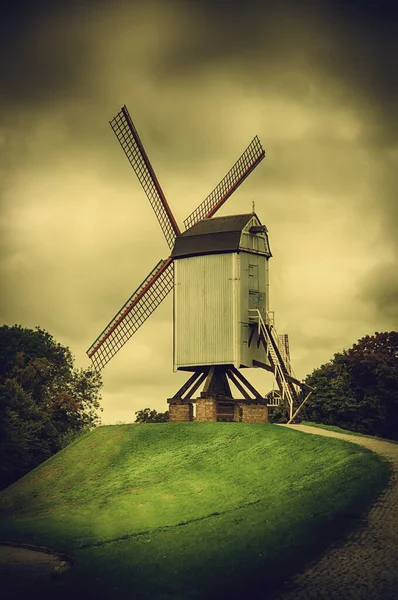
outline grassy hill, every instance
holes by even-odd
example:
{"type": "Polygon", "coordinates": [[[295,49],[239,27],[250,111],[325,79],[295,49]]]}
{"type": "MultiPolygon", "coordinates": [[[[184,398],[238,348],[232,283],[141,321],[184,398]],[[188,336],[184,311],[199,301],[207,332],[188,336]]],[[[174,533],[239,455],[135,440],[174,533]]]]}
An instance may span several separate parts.
{"type": "Polygon", "coordinates": [[[73,558],[75,567],[41,591],[62,598],[78,591],[87,598],[202,598],[239,597],[249,587],[264,593],[306,563],[349,527],[370,505],[389,479],[388,465],[366,449],[343,441],[312,436],[273,425],[222,423],[168,423],[164,424],[103,426],[79,439],[0,494],[0,539],[44,545],[69,553],[73,558]]]}

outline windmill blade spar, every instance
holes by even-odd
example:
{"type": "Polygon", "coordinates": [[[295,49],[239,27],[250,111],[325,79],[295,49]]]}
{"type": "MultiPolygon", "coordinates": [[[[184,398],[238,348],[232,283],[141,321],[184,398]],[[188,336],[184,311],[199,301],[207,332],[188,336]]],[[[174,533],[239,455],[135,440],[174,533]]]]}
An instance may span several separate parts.
{"type": "Polygon", "coordinates": [[[250,173],[261,161],[265,157],[265,152],[258,137],[256,136],[227,174],[217,186],[209,195],[184,221],[185,228],[188,229],[201,220],[213,216],[216,212],[239,186],[250,173]]]}
{"type": "Polygon", "coordinates": [[[180,234],[180,230],[169,206],[135,127],[126,106],[123,106],[121,110],[110,123],[111,126],[126,156],[134,170],[146,194],[158,220],[170,249],[173,247],[176,236],[180,234]]]}
{"type": "Polygon", "coordinates": [[[169,258],[159,262],[110,322],[86,352],[97,370],[101,370],[122,347],[154,311],[173,288],[173,260],[169,258]]]}

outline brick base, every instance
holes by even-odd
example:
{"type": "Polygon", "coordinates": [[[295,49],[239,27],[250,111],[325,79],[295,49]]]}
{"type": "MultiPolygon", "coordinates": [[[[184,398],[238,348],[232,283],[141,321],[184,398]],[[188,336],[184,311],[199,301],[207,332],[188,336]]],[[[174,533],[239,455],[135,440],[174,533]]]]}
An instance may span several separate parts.
{"type": "Polygon", "coordinates": [[[169,411],[168,422],[182,422],[193,421],[193,407],[192,403],[180,404],[175,404],[169,403],[169,411]]]}
{"type": "Polygon", "coordinates": [[[216,406],[216,402],[214,399],[202,398],[196,398],[196,421],[202,421],[215,422],[217,419],[216,406]]]}
{"type": "Polygon", "coordinates": [[[242,404],[242,422],[254,423],[259,422],[269,422],[268,415],[268,408],[266,405],[256,404],[242,404]]]}

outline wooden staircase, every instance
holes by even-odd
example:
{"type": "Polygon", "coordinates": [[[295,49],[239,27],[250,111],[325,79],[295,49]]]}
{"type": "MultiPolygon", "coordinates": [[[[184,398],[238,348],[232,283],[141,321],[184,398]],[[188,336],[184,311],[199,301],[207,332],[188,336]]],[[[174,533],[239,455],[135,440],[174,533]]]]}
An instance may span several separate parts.
{"type": "Polygon", "coordinates": [[[256,323],[258,336],[265,349],[269,365],[253,360],[253,366],[261,367],[273,372],[280,392],[281,398],[285,403],[289,419],[289,423],[291,423],[314,389],[295,378],[292,374],[288,350],[280,342],[282,336],[278,335],[270,319],[266,323],[258,309],[250,309],[251,314],[249,318],[250,322],[256,323]],[[299,388],[309,390],[303,401],[299,388]]]}

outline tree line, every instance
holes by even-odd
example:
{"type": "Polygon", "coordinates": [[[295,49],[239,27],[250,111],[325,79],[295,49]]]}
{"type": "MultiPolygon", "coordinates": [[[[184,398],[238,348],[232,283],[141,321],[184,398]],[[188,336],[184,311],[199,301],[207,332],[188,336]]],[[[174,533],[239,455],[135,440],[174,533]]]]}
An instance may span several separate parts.
{"type": "Polygon", "coordinates": [[[62,346],[46,331],[38,327],[33,330],[16,325],[11,327],[5,326],[0,327],[0,489],[8,486],[68,444],[78,435],[99,424],[100,396],[101,380],[100,375],[91,368],[83,369],[74,369],[73,358],[69,348],[62,346]]]}
{"type": "Polygon", "coordinates": [[[335,354],[332,359],[313,371],[304,381],[316,388],[303,410],[304,416],[308,420],[349,429],[355,432],[398,440],[398,332],[393,331],[364,336],[349,349],[335,354]]]}

